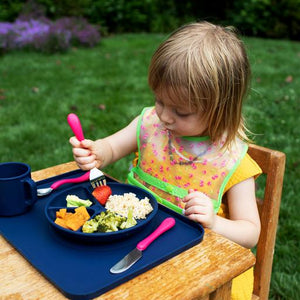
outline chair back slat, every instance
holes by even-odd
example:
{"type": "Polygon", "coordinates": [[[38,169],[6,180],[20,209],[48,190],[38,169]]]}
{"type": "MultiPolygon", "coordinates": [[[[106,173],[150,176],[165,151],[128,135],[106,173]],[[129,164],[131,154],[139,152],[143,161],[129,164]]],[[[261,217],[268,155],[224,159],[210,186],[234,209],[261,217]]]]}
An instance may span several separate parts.
{"type": "Polygon", "coordinates": [[[256,258],[256,262],[254,270],[254,294],[262,300],[268,300],[271,277],[273,258],[276,236],[282,191],[285,166],[285,154],[281,152],[273,150],[263,147],[251,144],[248,151],[249,155],[256,161],[266,175],[266,182],[263,199],[258,199],[258,205],[261,221],[261,234],[257,245],[256,258]]]}

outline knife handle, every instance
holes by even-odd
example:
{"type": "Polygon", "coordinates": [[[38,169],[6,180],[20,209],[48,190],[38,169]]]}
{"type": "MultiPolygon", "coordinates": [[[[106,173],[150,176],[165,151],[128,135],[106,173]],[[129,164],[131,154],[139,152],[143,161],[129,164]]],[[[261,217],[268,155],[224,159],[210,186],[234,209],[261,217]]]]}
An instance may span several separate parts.
{"type": "Polygon", "coordinates": [[[84,140],[84,136],[81,124],[79,119],[77,115],[73,113],[71,113],[67,116],[67,120],[69,124],[69,125],[71,128],[77,139],[80,141],[84,140]]]}
{"type": "Polygon", "coordinates": [[[162,234],[171,228],[175,225],[175,219],[170,217],[165,219],[164,219],[157,229],[147,237],[138,243],[136,248],[141,251],[145,250],[152,242],[162,234]]]}

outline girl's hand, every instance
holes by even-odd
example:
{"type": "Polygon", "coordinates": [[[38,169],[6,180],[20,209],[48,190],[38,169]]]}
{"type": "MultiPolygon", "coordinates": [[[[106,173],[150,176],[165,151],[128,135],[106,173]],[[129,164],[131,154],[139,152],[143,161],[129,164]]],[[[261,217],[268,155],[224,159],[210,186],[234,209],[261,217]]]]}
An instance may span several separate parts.
{"type": "Polygon", "coordinates": [[[69,141],[73,148],[72,150],[74,159],[80,169],[85,170],[89,170],[95,167],[101,167],[103,162],[103,158],[101,152],[101,148],[97,142],[90,140],[86,139],[82,141],[80,141],[75,137],[71,137],[69,141]]]}
{"type": "Polygon", "coordinates": [[[89,170],[95,167],[98,168],[103,168],[112,163],[126,156],[133,152],[137,150],[137,137],[136,133],[138,120],[137,116],[131,123],[124,128],[117,132],[107,137],[100,139],[94,141],[86,139],[80,141],[75,137],[71,137],[69,141],[73,148],[73,155],[76,162],[79,167],[83,170],[89,170]]]}
{"type": "Polygon", "coordinates": [[[215,223],[216,216],[214,212],[213,205],[211,199],[201,192],[190,189],[188,194],[185,198],[184,196],[183,202],[185,202],[185,215],[190,219],[200,223],[205,227],[212,229],[214,227],[215,223]]]}

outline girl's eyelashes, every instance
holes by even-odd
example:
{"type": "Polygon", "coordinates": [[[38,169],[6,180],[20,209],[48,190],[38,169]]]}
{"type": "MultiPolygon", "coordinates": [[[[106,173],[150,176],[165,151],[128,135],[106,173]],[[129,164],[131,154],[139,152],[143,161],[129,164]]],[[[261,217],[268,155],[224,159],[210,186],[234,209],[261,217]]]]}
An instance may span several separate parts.
{"type": "Polygon", "coordinates": [[[176,115],[183,118],[190,116],[190,113],[182,113],[175,110],[176,115]]]}
{"type": "MultiPolygon", "coordinates": [[[[184,118],[189,116],[193,113],[190,112],[178,111],[175,106],[172,110],[174,114],[175,114],[179,117],[184,118]]],[[[155,99],[155,105],[161,106],[162,107],[164,106],[163,102],[158,99],[155,99]]]]}

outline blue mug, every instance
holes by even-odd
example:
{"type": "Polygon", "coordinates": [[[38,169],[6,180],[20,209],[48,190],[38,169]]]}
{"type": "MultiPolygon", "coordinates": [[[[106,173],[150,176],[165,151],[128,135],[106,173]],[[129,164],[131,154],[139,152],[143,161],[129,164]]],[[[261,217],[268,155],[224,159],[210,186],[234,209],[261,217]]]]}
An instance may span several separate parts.
{"type": "Polygon", "coordinates": [[[37,189],[36,184],[31,178],[31,169],[29,165],[24,163],[16,162],[7,162],[3,163],[0,163],[0,216],[13,216],[22,214],[28,211],[32,205],[36,202],[37,198],[37,189]]]}

